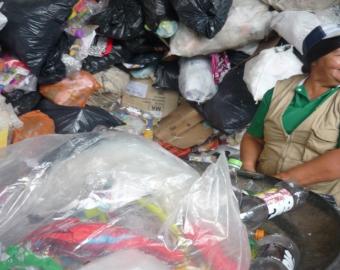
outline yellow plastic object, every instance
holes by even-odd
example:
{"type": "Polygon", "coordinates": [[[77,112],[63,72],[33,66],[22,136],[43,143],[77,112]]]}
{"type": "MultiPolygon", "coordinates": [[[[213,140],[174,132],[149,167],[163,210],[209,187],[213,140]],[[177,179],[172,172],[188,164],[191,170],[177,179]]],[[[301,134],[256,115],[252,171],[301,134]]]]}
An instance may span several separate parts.
{"type": "Polygon", "coordinates": [[[0,148],[3,148],[7,146],[8,140],[9,129],[7,128],[3,128],[5,129],[0,130],[0,148]]]}

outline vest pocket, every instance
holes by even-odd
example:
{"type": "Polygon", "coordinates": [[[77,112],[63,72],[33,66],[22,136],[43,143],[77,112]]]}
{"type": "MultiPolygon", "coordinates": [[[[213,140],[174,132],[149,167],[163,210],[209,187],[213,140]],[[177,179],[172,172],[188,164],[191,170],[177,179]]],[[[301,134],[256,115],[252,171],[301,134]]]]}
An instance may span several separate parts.
{"type": "Polygon", "coordinates": [[[337,129],[321,129],[319,130],[313,129],[309,138],[306,144],[306,147],[304,155],[304,161],[309,160],[314,158],[328,151],[335,149],[337,145],[339,134],[339,130],[337,129]]]}

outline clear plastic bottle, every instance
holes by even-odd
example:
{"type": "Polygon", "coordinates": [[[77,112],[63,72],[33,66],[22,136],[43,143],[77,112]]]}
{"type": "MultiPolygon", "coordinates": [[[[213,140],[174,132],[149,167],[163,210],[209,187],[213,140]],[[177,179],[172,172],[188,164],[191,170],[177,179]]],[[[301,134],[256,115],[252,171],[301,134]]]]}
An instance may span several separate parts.
{"type": "Polygon", "coordinates": [[[274,234],[265,237],[261,240],[257,242],[257,255],[256,259],[252,262],[250,270],[295,270],[299,264],[300,257],[300,253],[298,248],[292,240],[285,236],[278,234],[274,234]]]}
{"type": "Polygon", "coordinates": [[[308,194],[307,190],[291,182],[280,181],[271,189],[267,190],[264,192],[255,194],[254,196],[246,195],[243,196],[240,208],[241,208],[241,216],[240,214],[242,220],[249,230],[253,230],[257,228],[264,222],[268,219],[270,219],[289,211],[301,205],[306,201],[308,194]]]}

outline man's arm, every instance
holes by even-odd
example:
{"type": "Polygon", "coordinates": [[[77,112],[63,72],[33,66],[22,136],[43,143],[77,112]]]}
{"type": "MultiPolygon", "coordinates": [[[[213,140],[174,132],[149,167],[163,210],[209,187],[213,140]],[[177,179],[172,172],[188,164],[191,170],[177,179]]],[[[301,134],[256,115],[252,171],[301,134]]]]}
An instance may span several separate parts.
{"type": "Polygon", "coordinates": [[[322,182],[332,181],[333,180],[340,179],[340,149],[336,149],[328,152],[310,161],[306,162],[291,169],[274,176],[283,180],[292,180],[301,185],[306,186],[322,182]]]}
{"type": "Polygon", "coordinates": [[[258,158],[262,152],[264,143],[262,139],[259,139],[252,136],[248,133],[245,133],[245,134],[242,139],[241,143],[240,152],[242,163],[243,163],[242,168],[245,170],[252,171],[256,172],[256,165],[258,158]]]}

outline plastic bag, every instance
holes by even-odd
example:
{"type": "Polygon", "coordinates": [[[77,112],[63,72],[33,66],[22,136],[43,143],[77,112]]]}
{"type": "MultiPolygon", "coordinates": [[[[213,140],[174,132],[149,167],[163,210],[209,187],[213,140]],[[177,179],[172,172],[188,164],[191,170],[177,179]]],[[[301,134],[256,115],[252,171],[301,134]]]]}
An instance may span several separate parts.
{"type": "Polygon", "coordinates": [[[113,127],[125,124],[104,110],[103,109],[91,106],[86,106],[83,108],[75,107],[59,106],[52,103],[47,100],[42,100],[37,108],[54,120],[56,128],[56,133],[63,134],[72,134],[76,133],[89,132],[98,126],[113,127]]]}
{"type": "Polygon", "coordinates": [[[81,72],[74,74],[69,78],[66,78],[60,82],[55,84],[47,85],[41,85],[39,90],[40,90],[41,95],[54,102],[55,104],[67,106],[75,106],[84,107],[90,95],[102,87],[91,74],[85,71],[81,71],[81,72]]]}
{"type": "Polygon", "coordinates": [[[36,91],[37,89],[37,80],[36,76],[32,75],[30,71],[25,64],[18,60],[12,57],[8,56],[4,56],[3,58],[0,58],[0,92],[10,92],[16,89],[21,89],[27,92],[36,91]]]}
{"type": "Polygon", "coordinates": [[[340,24],[340,5],[338,4],[336,4],[327,9],[322,10],[318,10],[314,12],[318,18],[319,18],[322,23],[323,24],[327,25],[328,24],[340,24]]]}
{"type": "Polygon", "coordinates": [[[171,40],[170,46],[171,50],[171,54],[188,57],[199,55],[206,55],[212,53],[223,51],[227,49],[240,47],[252,41],[261,40],[269,33],[271,27],[269,27],[273,12],[268,11],[268,6],[267,6],[258,0],[234,0],[233,4],[230,10],[228,18],[222,29],[214,38],[210,39],[200,37],[194,32],[182,24],[180,24],[178,31],[171,40]]]}
{"type": "Polygon", "coordinates": [[[25,93],[25,91],[21,90],[15,90],[9,93],[5,93],[4,95],[6,98],[6,103],[10,103],[14,109],[14,110],[17,115],[21,115],[29,112],[35,109],[41,99],[41,94],[40,96],[39,92],[34,91],[36,92],[25,93]]]}
{"type": "Polygon", "coordinates": [[[241,67],[233,69],[227,73],[219,87],[217,94],[210,100],[200,106],[199,109],[204,117],[213,127],[222,131],[227,134],[232,134],[241,130],[251,121],[256,111],[256,106],[252,96],[248,90],[246,85],[243,80],[244,66],[239,66],[241,67]]]}
{"type": "Polygon", "coordinates": [[[38,79],[39,84],[49,84],[56,83],[60,81],[66,77],[67,72],[66,67],[62,59],[63,54],[68,53],[69,49],[73,43],[75,39],[71,36],[63,33],[57,44],[49,51],[45,64],[43,65],[40,73],[38,79]]]}
{"type": "Polygon", "coordinates": [[[161,22],[162,21],[166,20],[166,21],[175,19],[176,17],[175,13],[171,5],[170,0],[144,0],[143,2],[142,0],[143,10],[145,19],[145,23],[146,27],[153,31],[156,31],[161,22]]]}
{"type": "MultiPolygon", "coordinates": [[[[7,24],[8,20],[5,15],[3,15],[0,11],[0,30],[2,30],[5,26],[7,24]]],[[[3,5],[3,2],[0,2],[0,9],[3,5]]]]}
{"type": "Polygon", "coordinates": [[[19,128],[23,126],[23,124],[20,120],[15,113],[11,104],[7,104],[5,103],[5,99],[1,94],[0,96],[0,148],[6,147],[11,141],[12,130],[15,128],[19,128]]]}
{"type": "Polygon", "coordinates": [[[104,11],[96,15],[91,18],[90,23],[94,25],[99,25],[99,28],[97,29],[97,33],[104,36],[119,40],[124,40],[133,38],[142,35],[144,31],[142,7],[138,0],[110,0],[109,5],[104,11]]]}
{"type": "Polygon", "coordinates": [[[28,66],[33,74],[38,76],[42,67],[46,62],[48,54],[54,48],[63,32],[63,25],[70,14],[73,6],[78,0],[24,0],[9,0],[4,2],[2,11],[9,20],[5,27],[0,34],[0,41],[4,49],[16,56],[28,66]]]}
{"type": "Polygon", "coordinates": [[[156,88],[166,89],[171,90],[179,90],[178,75],[179,77],[179,66],[178,61],[173,61],[169,62],[161,62],[157,67],[155,73],[155,81],[153,86],[156,88]]]}
{"type": "Polygon", "coordinates": [[[186,100],[202,103],[212,98],[216,94],[218,89],[214,81],[209,57],[199,57],[191,58],[187,59],[183,58],[180,61],[179,87],[181,93],[186,100]]]}
{"type": "MultiPolygon", "coordinates": [[[[18,243],[35,230],[44,225],[54,222],[59,215],[61,223],[69,217],[75,217],[79,215],[91,215],[90,210],[98,209],[98,215],[102,210],[104,215],[112,220],[112,224],[116,223],[113,215],[109,217],[110,213],[121,207],[151,194],[158,194],[166,203],[168,211],[177,206],[176,198],[181,198],[192,183],[198,176],[194,170],[159,146],[141,138],[118,132],[110,132],[105,134],[89,133],[70,136],[62,135],[45,136],[25,141],[17,145],[7,148],[6,155],[2,155],[0,164],[2,199],[0,221],[0,238],[2,243],[7,244],[18,243]],[[17,179],[22,179],[23,183],[17,186],[17,179]],[[12,211],[13,207],[17,210],[12,211]]],[[[92,223],[97,219],[95,214],[92,223]]],[[[39,230],[40,235],[45,230],[39,230]]],[[[91,217],[87,220],[91,224],[91,217]]]]}
{"type": "Polygon", "coordinates": [[[304,54],[303,48],[303,44],[306,37],[309,33],[317,27],[321,25],[321,22],[315,14],[305,11],[284,11],[275,15],[271,23],[271,27],[281,36],[287,41],[291,44],[302,54],[304,54]]]}
{"type": "Polygon", "coordinates": [[[185,24],[188,27],[195,31],[200,35],[202,35],[208,38],[213,38],[222,28],[226,21],[228,14],[230,8],[232,4],[232,0],[191,0],[187,1],[175,0],[170,0],[172,3],[179,17],[181,22],[185,24]]]}
{"type": "Polygon", "coordinates": [[[20,119],[23,123],[23,127],[14,130],[13,133],[13,143],[17,143],[23,140],[34,137],[44,135],[51,134],[55,133],[55,128],[53,120],[43,113],[38,110],[34,111],[32,111],[21,116],[20,115],[20,119]]]}
{"type": "Polygon", "coordinates": [[[322,10],[327,8],[334,4],[339,3],[338,0],[321,0],[323,1],[317,0],[261,0],[264,2],[278,10],[322,10]]]}
{"type": "Polygon", "coordinates": [[[261,53],[247,62],[245,65],[244,76],[243,78],[247,85],[249,90],[252,94],[255,101],[262,100],[263,95],[270,89],[274,87],[277,81],[281,80],[286,79],[294,75],[301,74],[302,63],[295,55],[293,51],[293,47],[289,45],[285,46],[272,48],[261,51],[261,53]]]}
{"type": "MultiPolygon", "coordinates": [[[[210,167],[200,179],[195,171],[182,161],[164,150],[158,145],[138,137],[116,132],[100,134],[94,133],[72,136],[48,136],[36,138],[8,148],[6,157],[0,159],[1,184],[3,199],[0,218],[1,229],[0,238],[5,245],[20,243],[12,251],[18,252],[18,247],[28,250],[17,260],[23,260],[27,254],[34,255],[37,259],[35,263],[43,258],[48,259],[52,265],[59,265],[60,269],[103,269],[110,260],[110,268],[126,270],[139,269],[169,270],[181,267],[186,269],[243,270],[249,267],[250,255],[247,234],[241,221],[236,199],[232,190],[225,156],[210,167]],[[21,179],[19,185],[16,179],[21,179]]],[[[2,257],[6,259],[19,254],[11,253],[2,257]]]]}
{"type": "Polygon", "coordinates": [[[111,68],[116,64],[122,63],[129,60],[131,56],[130,52],[122,46],[118,45],[113,45],[109,39],[102,39],[98,38],[95,43],[90,49],[89,56],[83,60],[82,68],[87,71],[94,74],[111,68]],[[99,49],[100,46],[103,49],[99,49]]]}

